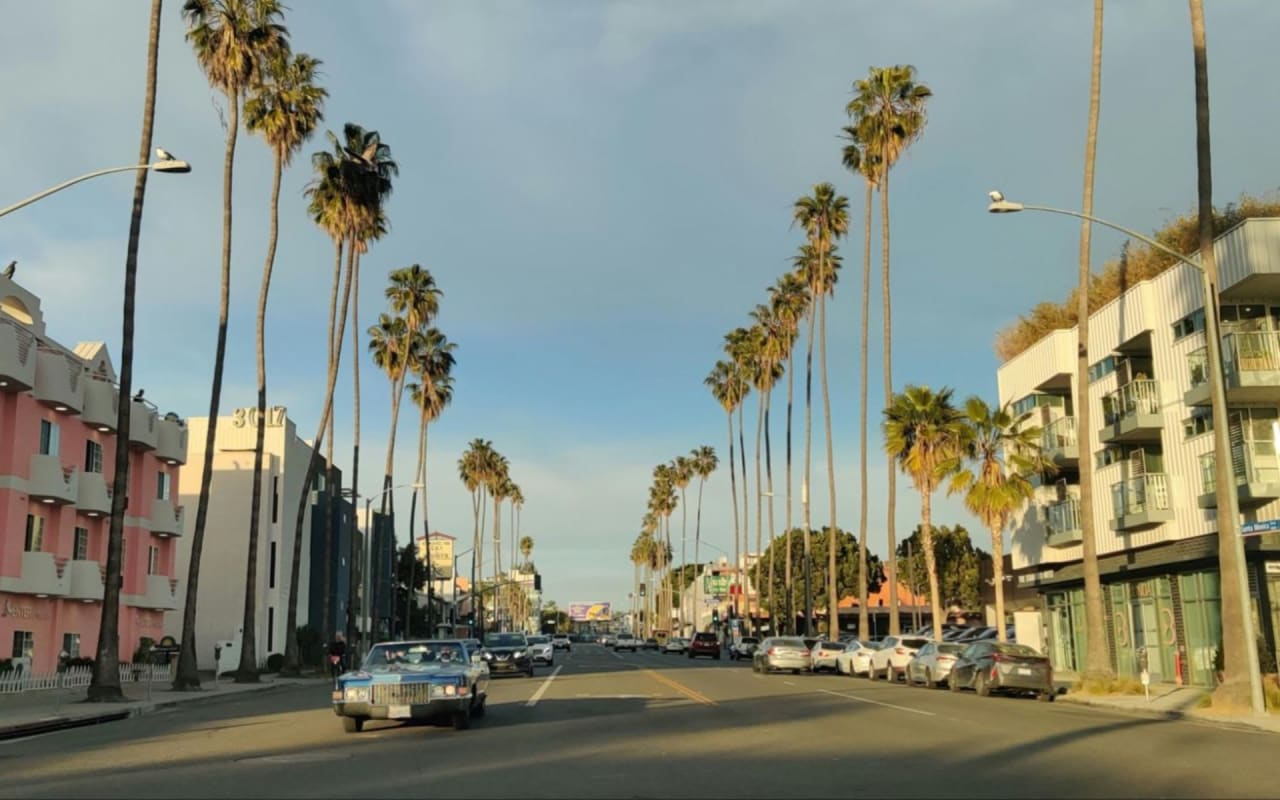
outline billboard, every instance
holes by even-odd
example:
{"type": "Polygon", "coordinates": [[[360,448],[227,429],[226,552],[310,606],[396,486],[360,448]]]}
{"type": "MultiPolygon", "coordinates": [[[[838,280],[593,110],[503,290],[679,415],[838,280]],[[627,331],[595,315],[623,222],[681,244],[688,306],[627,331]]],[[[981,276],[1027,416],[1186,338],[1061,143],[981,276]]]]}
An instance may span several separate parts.
{"type": "Polygon", "coordinates": [[[611,621],[611,610],[609,602],[593,602],[591,603],[570,603],[568,612],[570,620],[577,622],[600,621],[611,621]]]}
{"type": "Polygon", "coordinates": [[[449,580],[453,579],[454,555],[454,539],[444,535],[432,534],[430,538],[424,542],[424,538],[419,536],[417,542],[419,559],[426,561],[429,554],[431,568],[437,580],[449,580]]]}

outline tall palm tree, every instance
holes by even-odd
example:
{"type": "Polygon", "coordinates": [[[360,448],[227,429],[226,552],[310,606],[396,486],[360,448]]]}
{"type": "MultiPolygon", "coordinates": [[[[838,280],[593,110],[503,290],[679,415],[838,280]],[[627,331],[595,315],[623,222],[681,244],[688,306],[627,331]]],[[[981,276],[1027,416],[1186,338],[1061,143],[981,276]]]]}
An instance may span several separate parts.
{"type": "MultiPolygon", "coordinates": [[[[704,383],[710,390],[713,396],[725,411],[727,416],[729,432],[729,466],[731,493],[731,501],[733,509],[735,544],[735,571],[737,567],[737,549],[741,526],[738,513],[736,479],[734,469],[734,433],[733,414],[743,403],[748,392],[748,383],[731,361],[720,360],[716,363],[704,383]]],[[[743,514],[747,513],[744,505],[743,514]]]]}
{"type": "Polygon", "coordinates": [[[642,531],[633,543],[630,555],[633,566],[633,584],[632,603],[633,625],[637,631],[648,631],[644,624],[648,622],[648,614],[643,614],[642,620],[638,620],[639,624],[635,624],[637,615],[641,608],[642,602],[640,587],[642,583],[642,572],[649,562],[652,543],[648,533],[642,531]]]}
{"type": "MultiPolygon", "coordinates": [[[[762,506],[761,449],[764,403],[763,393],[759,392],[763,379],[761,373],[765,335],[762,325],[756,324],[749,328],[739,327],[725,336],[725,352],[733,359],[738,370],[753,388],[757,389],[757,417],[755,449],[756,503],[756,525],[757,543],[761,540],[763,510],[762,506]]],[[[750,554],[750,531],[749,512],[745,512],[748,518],[743,537],[743,554],[750,554]]],[[[747,480],[744,467],[743,481],[744,511],[747,503],[747,480]]],[[[744,596],[748,618],[751,614],[751,596],[747,592],[744,596]]],[[[743,446],[743,459],[744,465],[746,452],[743,446]]],[[[740,437],[742,429],[740,420],[740,437]]]]}
{"type": "Polygon", "coordinates": [[[921,498],[921,539],[929,582],[934,641],[941,641],[943,617],[932,531],[931,512],[933,494],[941,482],[960,468],[960,460],[966,449],[970,432],[952,403],[953,390],[944,388],[935,393],[926,386],[907,385],[904,390],[884,412],[883,429],[886,451],[911,479],[921,498]]]}
{"type": "MultiPolygon", "coordinates": [[[[492,541],[494,557],[493,574],[495,590],[502,578],[500,508],[501,504],[506,498],[510,484],[508,459],[496,451],[491,451],[486,464],[486,487],[493,504],[493,534],[492,541]]],[[[497,597],[495,593],[495,622],[497,609],[497,597]]]]}
{"type": "Polygon", "coordinates": [[[471,606],[479,626],[483,628],[483,615],[477,613],[476,606],[478,569],[482,569],[482,550],[481,546],[482,514],[484,506],[488,470],[493,446],[489,441],[477,438],[472,440],[458,462],[459,476],[472,498],[473,520],[473,545],[472,550],[474,555],[470,585],[472,598],[471,606]]]}
{"type": "Polygon", "coordinates": [[[678,608],[679,636],[685,636],[684,600],[687,558],[686,553],[687,527],[687,513],[686,490],[695,475],[692,457],[678,456],[671,463],[673,484],[680,494],[680,505],[682,513],[681,540],[680,563],[681,599],[678,608]]]}
{"type": "MultiPolygon", "coordinates": [[[[438,312],[441,293],[431,273],[417,264],[391,271],[385,294],[394,314],[405,322],[397,349],[408,357],[415,336],[434,319],[438,312]]],[[[407,371],[401,369],[397,376],[388,371],[388,376],[391,381],[392,406],[391,427],[384,470],[383,495],[383,511],[386,512],[393,482],[392,472],[397,424],[403,391],[407,377],[407,371]]]]}
{"type": "Polygon", "coordinates": [[[533,551],[535,542],[532,536],[521,536],[519,542],[519,549],[525,566],[527,567],[531,562],[531,555],[533,551]]]}
{"type": "MultiPolygon", "coordinates": [[[[129,451],[127,447],[117,447],[114,464],[111,515],[109,526],[104,593],[100,618],[98,640],[88,697],[89,701],[119,701],[124,699],[119,677],[119,600],[122,570],[123,531],[128,482],[129,451]]],[[[126,399],[117,406],[117,442],[128,442],[130,432],[131,394],[137,261],[148,169],[139,169],[136,174],[125,266],[121,360],[118,378],[120,397],[126,399]]],[[[139,166],[150,162],[156,94],[159,40],[162,0],[151,0],[139,166]]],[[[194,678],[194,683],[175,688],[198,688],[195,664],[194,623],[184,625],[182,654],[187,660],[179,663],[178,679],[194,678]]],[[[187,614],[194,616],[195,572],[188,585],[187,614]]],[[[198,564],[198,551],[193,551],[193,563],[198,564]]]]}
{"type": "MultiPolygon", "coordinates": [[[[757,439],[757,482],[758,496],[767,496],[768,520],[768,546],[772,548],[774,537],[774,515],[770,433],[770,416],[773,387],[783,374],[783,365],[790,343],[784,323],[778,318],[771,303],[756,306],[751,315],[759,331],[759,345],[757,355],[757,367],[753,381],[763,413],[762,421],[765,458],[766,485],[762,488],[759,471],[759,429],[757,439]]],[[[766,583],[761,575],[757,574],[757,586],[763,583],[770,593],[765,606],[768,610],[771,622],[776,625],[777,614],[774,605],[773,579],[775,559],[771,555],[769,566],[770,574],[766,583]]],[[[769,551],[764,546],[757,527],[757,551],[762,555],[769,551]]],[[[759,498],[757,502],[759,514],[759,498]]]]}
{"type": "MultiPolygon", "coordinates": [[[[871,68],[868,78],[854,82],[854,96],[845,109],[866,138],[878,145],[878,162],[875,168],[879,178],[881,223],[883,351],[884,393],[886,407],[891,405],[894,395],[892,376],[892,330],[891,319],[889,183],[890,171],[909,146],[923,134],[927,120],[924,106],[933,93],[926,85],[917,81],[915,68],[910,65],[871,68]]],[[[890,634],[900,634],[895,531],[896,501],[896,479],[892,462],[889,466],[886,510],[890,620],[890,634]]]]}
{"type": "Polygon", "coordinates": [[[1054,472],[1057,467],[1040,451],[1041,429],[1027,424],[1029,414],[1015,418],[1009,406],[994,409],[979,397],[970,397],[966,402],[962,422],[969,429],[965,437],[965,455],[971,466],[954,474],[947,494],[964,493],[966,507],[988,527],[992,536],[992,556],[998,641],[1006,642],[1006,634],[1003,584],[1004,578],[1004,532],[1015,512],[1034,498],[1035,487],[1031,479],[1035,476],[1054,472]]]}
{"type": "MultiPolygon", "coordinates": [[[[846,126],[843,130],[848,143],[843,149],[842,161],[847,170],[863,176],[865,193],[864,206],[864,235],[860,330],[859,388],[859,470],[860,494],[858,540],[859,575],[867,576],[868,478],[868,388],[869,321],[873,192],[880,179],[878,167],[880,147],[875,138],[876,127],[865,122],[860,126],[846,126]]],[[[858,636],[869,635],[868,582],[865,578],[859,581],[858,636]]]]}
{"type": "Polygon", "coordinates": [[[510,555],[513,568],[516,563],[516,555],[520,538],[518,527],[517,509],[523,502],[523,495],[519,485],[512,482],[506,499],[509,504],[509,519],[511,550],[510,555]]]}
{"type": "MultiPolygon", "coordinates": [[[[820,368],[825,422],[830,526],[833,537],[836,530],[836,500],[833,447],[828,380],[825,314],[825,300],[828,294],[833,294],[840,261],[834,257],[835,241],[847,234],[849,222],[847,198],[836,193],[834,186],[828,182],[814,186],[812,197],[803,197],[797,201],[794,212],[794,220],[805,229],[810,242],[818,251],[818,273],[810,278],[810,288],[817,300],[820,342],[820,368]]],[[[828,546],[828,617],[829,635],[834,641],[839,635],[836,553],[837,547],[828,546]]]]}
{"type": "Polygon", "coordinates": [[[663,575],[665,586],[661,608],[663,629],[669,629],[673,603],[673,589],[670,565],[672,550],[670,536],[670,518],[677,504],[674,469],[668,464],[658,464],[653,471],[653,481],[650,491],[649,510],[659,521],[660,528],[659,547],[660,553],[659,568],[663,575]]]}
{"type": "MultiPolygon", "coordinates": [[[[186,38],[192,45],[197,61],[212,87],[226,97],[228,117],[223,176],[223,224],[220,303],[205,451],[193,538],[193,553],[197,540],[202,544],[207,519],[223,368],[225,360],[230,294],[232,228],[232,190],[234,161],[241,103],[247,90],[260,81],[266,64],[279,53],[288,51],[288,32],[280,22],[284,8],[277,0],[187,0],[182,9],[188,27],[186,38]]],[[[235,680],[257,682],[256,630],[256,584],[245,588],[246,608],[239,669],[235,680]]]]}
{"type": "Polygon", "coordinates": [[[393,456],[397,424],[404,386],[409,370],[409,365],[416,357],[414,350],[420,344],[421,328],[412,327],[404,316],[382,313],[375,325],[369,327],[367,334],[369,338],[367,347],[375,366],[382,370],[390,383],[391,405],[391,430],[388,445],[388,459],[385,466],[380,513],[386,514],[391,485],[391,460],[393,456]]]}
{"type": "Polygon", "coordinates": [[[786,466],[787,498],[785,528],[786,534],[784,583],[785,591],[786,632],[793,632],[795,616],[792,605],[793,589],[791,547],[793,529],[792,502],[792,413],[794,389],[794,359],[795,345],[799,340],[800,326],[808,311],[810,304],[810,296],[807,285],[799,273],[794,271],[784,274],[770,289],[770,303],[778,326],[778,335],[786,353],[787,395],[786,422],[786,466]]]}
{"type": "MultiPolygon", "coordinates": [[[[698,566],[700,577],[702,566],[700,555],[700,525],[703,490],[707,479],[713,474],[718,465],[718,457],[713,447],[706,445],[693,449],[690,456],[692,470],[699,480],[697,508],[695,519],[695,562],[698,566]]],[[[700,616],[700,598],[695,584],[694,620],[695,630],[700,616]]],[[[701,577],[696,580],[701,581],[701,577]]]]}

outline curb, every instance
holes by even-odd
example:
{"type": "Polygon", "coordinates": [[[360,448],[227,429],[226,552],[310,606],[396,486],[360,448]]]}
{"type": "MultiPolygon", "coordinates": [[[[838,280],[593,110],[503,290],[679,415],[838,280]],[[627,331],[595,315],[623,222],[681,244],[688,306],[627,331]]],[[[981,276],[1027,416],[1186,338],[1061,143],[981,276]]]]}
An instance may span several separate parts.
{"type": "Polygon", "coordinates": [[[1239,731],[1277,734],[1275,730],[1243,720],[1225,719],[1187,711],[1150,709],[1120,706],[1089,700],[1072,698],[1065,694],[1060,700],[1069,704],[1105,710],[1124,715],[1174,721],[1194,721],[1239,731]]]}

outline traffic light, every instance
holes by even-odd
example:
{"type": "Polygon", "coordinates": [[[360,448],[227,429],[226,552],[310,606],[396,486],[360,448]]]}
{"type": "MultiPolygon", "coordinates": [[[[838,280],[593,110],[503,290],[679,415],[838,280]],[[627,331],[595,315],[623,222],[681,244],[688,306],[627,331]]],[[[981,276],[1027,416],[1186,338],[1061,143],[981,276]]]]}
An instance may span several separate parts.
{"type": "Polygon", "coordinates": [[[720,622],[719,610],[716,608],[712,610],[712,624],[718,626],[720,622]]]}

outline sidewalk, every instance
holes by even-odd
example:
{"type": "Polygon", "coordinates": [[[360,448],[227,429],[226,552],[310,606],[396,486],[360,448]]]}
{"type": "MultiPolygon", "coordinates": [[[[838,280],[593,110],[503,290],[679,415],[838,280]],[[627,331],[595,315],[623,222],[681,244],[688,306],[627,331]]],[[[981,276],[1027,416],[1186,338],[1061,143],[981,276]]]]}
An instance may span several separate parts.
{"type": "Polygon", "coordinates": [[[276,691],[296,686],[316,684],[326,678],[305,675],[300,678],[286,678],[274,675],[263,675],[258,684],[237,684],[229,677],[220,679],[215,685],[212,672],[201,674],[201,691],[181,692],[172,690],[169,682],[156,682],[151,685],[149,695],[147,684],[125,683],[122,688],[128,702],[114,703],[89,703],[84,701],[86,691],[85,687],[37,691],[0,695],[0,741],[70,728],[109,722],[152,713],[159,709],[217,701],[252,692],[276,691]]]}
{"type": "Polygon", "coordinates": [[[1228,726],[1280,733],[1280,715],[1269,714],[1264,717],[1257,717],[1247,714],[1233,714],[1200,707],[1201,700],[1210,692],[1205,688],[1159,684],[1150,687],[1150,699],[1143,695],[1092,695],[1074,692],[1059,695],[1057,701],[1107,709],[1120,712],[1173,719],[1197,720],[1228,726]]]}

